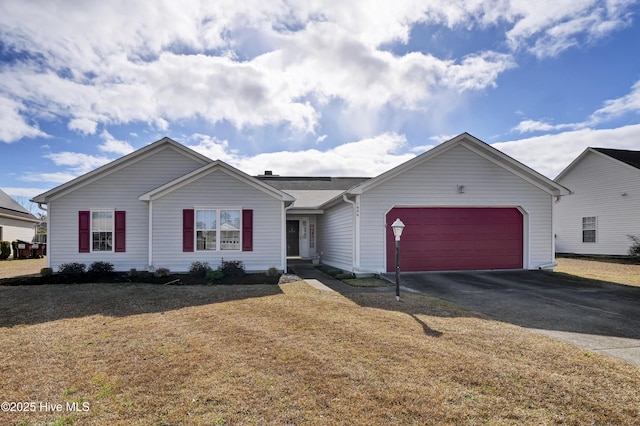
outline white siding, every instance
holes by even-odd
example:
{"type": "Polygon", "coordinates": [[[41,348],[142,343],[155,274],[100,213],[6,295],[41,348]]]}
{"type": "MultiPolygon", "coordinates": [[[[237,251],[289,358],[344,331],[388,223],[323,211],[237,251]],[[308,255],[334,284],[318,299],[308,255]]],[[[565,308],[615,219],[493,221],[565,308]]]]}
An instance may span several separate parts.
{"type": "Polygon", "coordinates": [[[138,199],[140,195],[189,172],[201,166],[201,164],[168,147],[155,152],[150,156],[90,183],[56,199],[48,204],[48,262],[55,272],[60,264],[71,262],[82,262],[88,266],[95,261],[104,261],[113,263],[116,270],[125,271],[134,268],[144,269],[148,264],[148,204],[138,199]],[[78,253],[78,210],[114,209],[126,211],[126,253],[107,252],[78,253]]]}
{"type": "Polygon", "coordinates": [[[353,237],[354,233],[353,216],[353,208],[351,204],[343,203],[326,210],[323,215],[318,216],[318,229],[319,235],[317,249],[321,256],[321,262],[325,264],[349,271],[353,270],[353,237]]]}
{"type": "MultiPolygon", "coordinates": [[[[385,271],[385,216],[390,209],[397,206],[436,207],[474,206],[479,207],[518,207],[524,212],[524,268],[534,269],[554,261],[552,234],[552,196],[543,190],[462,146],[456,146],[369,190],[361,196],[360,259],[360,269],[381,272],[385,271]],[[458,193],[457,185],[465,185],[465,193],[458,193]]],[[[405,234],[412,231],[404,229],[405,234]]]]}
{"type": "Polygon", "coordinates": [[[572,195],[563,198],[555,205],[554,214],[556,241],[556,252],[563,253],[614,255],[627,255],[631,241],[627,238],[627,234],[640,235],[640,171],[603,155],[590,152],[558,182],[573,191],[572,195]],[[596,243],[582,243],[582,217],[597,216],[596,243]]]}
{"type": "MultiPolygon", "coordinates": [[[[35,228],[36,224],[32,222],[26,222],[21,220],[5,217],[0,217],[0,227],[2,231],[0,240],[8,241],[21,240],[28,242],[30,242],[34,239],[35,233],[35,228]]],[[[13,257],[13,249],[11,247],[12,253],[13,257]]]]}
{"type": "Polygon", "coordinates": [[[272,267],[284,270],[282,251],[282,217],[283,202],[268,194],[220,170],[210,173],[153,201],[153,264],[156,268],[164,267],[176,272],[186,272],[193,261],[207,261],[214,269],[220,264],[222,257],[226,260],[243,261],[246,271],[264,271],[272,267]],[[218,251],[204,251],[182,252],[182,209],[206,208],[236,208],[253,210],[253,251],[248,252],[224,250],[218,251]]]}

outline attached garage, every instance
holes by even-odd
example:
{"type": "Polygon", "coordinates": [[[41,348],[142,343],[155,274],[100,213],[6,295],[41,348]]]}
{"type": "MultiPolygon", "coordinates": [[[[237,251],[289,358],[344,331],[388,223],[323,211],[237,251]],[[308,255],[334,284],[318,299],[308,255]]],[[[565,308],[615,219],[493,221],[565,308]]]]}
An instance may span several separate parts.
{"type": "MultiPolygon", "coordinates": [[[[523,269],[523,213],[517,208],[455,207],[403,207],[391,209],[386,218],[387,224],[392,223],[396,218],[400,218],[408,229],[412,229],[401,239],[401,270],[407,271],[487,270],[492,269],[523,269]]],[[[391,227],[387,226],[386,236],[387,258],[387,271],[392,272],[395,268],[395,241],[391,227]]]]}
{"type": "MultiPolygon", "coordinates": [[[[343,223],[353,223],[353,241],[351,247],[343,245],[341,253],[353,253],[348,259],[355,273],[382,273],[395,271],[395,243],[390,226],[398,217],[405,223],[401,241],[401,271],[438,271],[516,269],[551,269],[555,266],[552,212],[557,199],[570,193],[567,189],[472,136],[465,133],[434,148],[378,176],[348,189],[341,199],[337,198],[324,208],[324,217],[327,221],[341,212],[343,223]]],[[[323,262],[332,261],[333,249],[324,239],[319,246],[323,262]]]]}

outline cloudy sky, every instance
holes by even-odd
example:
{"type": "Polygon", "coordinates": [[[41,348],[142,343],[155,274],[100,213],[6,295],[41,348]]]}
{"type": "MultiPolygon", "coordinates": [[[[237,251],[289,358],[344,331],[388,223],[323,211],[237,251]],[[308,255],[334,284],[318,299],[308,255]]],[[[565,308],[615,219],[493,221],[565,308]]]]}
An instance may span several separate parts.
{"type": "Polygon", "coordinates": [[[222,160],[252,175],[268,170],[281,175],[374,176],[466,131],[552,178],[587,146],[640,149],[640,1],[624,0],[376,0],[162,0],[146,1],[124,0],[3,0],[0,4],[0,187],[21,202],[167,135],[212,158],[222,160]]]}

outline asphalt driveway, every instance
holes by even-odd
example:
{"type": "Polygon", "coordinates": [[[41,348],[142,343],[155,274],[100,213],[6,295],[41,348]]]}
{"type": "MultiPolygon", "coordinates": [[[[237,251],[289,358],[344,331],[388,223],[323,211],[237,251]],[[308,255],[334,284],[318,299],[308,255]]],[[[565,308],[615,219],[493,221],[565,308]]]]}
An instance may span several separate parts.
{"type": "MultiPolygon", "coordinates": [[[[545,271],[493,271],[485,272],[407,273],[401,274],[401,292],[413,292],[443,299],[498,320],[518,325],[568,342],[578,346],[612,356],[640,366],[640,287],[634,287],[576,278],[545,271]]],[[[386,274],[390,280],[395,281],[394,274],[386,274]]]]}

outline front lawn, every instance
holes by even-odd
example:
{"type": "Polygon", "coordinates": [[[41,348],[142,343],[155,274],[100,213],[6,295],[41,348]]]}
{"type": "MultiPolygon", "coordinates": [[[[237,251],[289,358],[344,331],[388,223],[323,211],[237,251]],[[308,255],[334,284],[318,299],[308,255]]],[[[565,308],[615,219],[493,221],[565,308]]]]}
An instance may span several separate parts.
{"type": "Polygon", "coordinates": [[[346,298],[336,293],[316,290],[302,281],[278,285],[228,286],[166,286],[135,284],[97,284],[0,287],[0,387],[4,401],[37,403],[35,412],[0,412],[0,424],[29,425],[49,424],[172,425],[255,424],[509,424],[635,424],[640,416],[640,375],[637,367],[532,333],[518,327],[483,318],[446,303],[419,295],[405,294],[399,303],[391,294],[363,293],[346,298]],[[47,410],[48,404],[62,404],[62,412],[47,410]]]}

